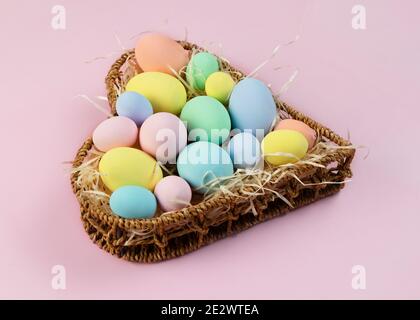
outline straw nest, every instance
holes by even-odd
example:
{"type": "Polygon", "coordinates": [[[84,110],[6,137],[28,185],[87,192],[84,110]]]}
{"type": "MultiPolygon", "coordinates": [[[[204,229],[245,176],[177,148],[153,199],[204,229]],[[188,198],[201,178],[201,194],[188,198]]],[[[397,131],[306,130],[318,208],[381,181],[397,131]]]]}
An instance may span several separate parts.
{"type": "MultiPolygon", "coordinates": [[[[326,127],[313,120],[276,98],[278,113],[278,119],[291,118],[303,121],[317,132],[318,138],[317,143],[313,149],[309,151],[305,158],[291,165],[272,167],[263,161],[261,166],[253,170],[237,170],[233,176],[221,181],[213,181],[213,193],[202,196],[195,194],[191,205],[181,210],[160,214],[151,219],[125,219],[112,214],[109,205],[109,192],[102,183],[97,168],[102,154],[93,148],[92,138],[87,139],[79,149],[73,162],[71,181],[73,190],[80,204],[82,221],[89,236],[98,246],[112,254],[130,261],[145,262],[154,262],[180,256],[227,236],[244,230],[254,225],[338,192],[352,175],[350,167],[355,151],[350,142],[342,138],[326,127]]],[[[134,59],[134,52],[130,50],[122,55],[111,67],[106,78],[107,95],[112,114],[116,115],[115,104],[117,98],[123,91],[128,80],[140,71],[134,59]]],[[[220,57],[221,70],[229,72],[236,82],[245,77],[243,73],[237,70],[220,57]]],[[[193,53],[205,50],[191,43],[180,41],[185,48],[193,53]]],[[[187,87],[189,98],[200,94],[187,87]]],[[[171,172],[175,169],[170,167],[163,170],[171,172]]],[[[182,73],[177,77],[185,78],[182,73]]]]}

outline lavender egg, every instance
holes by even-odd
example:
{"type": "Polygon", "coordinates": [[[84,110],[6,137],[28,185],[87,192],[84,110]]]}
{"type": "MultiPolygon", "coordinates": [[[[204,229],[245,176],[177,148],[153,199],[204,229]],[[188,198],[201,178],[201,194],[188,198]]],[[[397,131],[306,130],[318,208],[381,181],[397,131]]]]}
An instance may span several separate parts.
{"type": "Polygon", "coordinates": [[[130,91],[126,91],[119,96],[116,102],[116,108],[118,115],[127,117],[131,119],[135,122],[137,126],[141,126],[141,125],[147,118],[153,114],[153,110],[152,106],[150,102],[147,98],[140,94],[136,92],[130,91]]]}
{"type": "Polygon", "coordinates": [[[255,136],[248,132],[242,132],[235,135],[230,141],[227,148],[233,162],[235,168],[248,169],[254,168],[260,159],[261,155],[261,150],[260,144],[258,140],[255,136]]]}

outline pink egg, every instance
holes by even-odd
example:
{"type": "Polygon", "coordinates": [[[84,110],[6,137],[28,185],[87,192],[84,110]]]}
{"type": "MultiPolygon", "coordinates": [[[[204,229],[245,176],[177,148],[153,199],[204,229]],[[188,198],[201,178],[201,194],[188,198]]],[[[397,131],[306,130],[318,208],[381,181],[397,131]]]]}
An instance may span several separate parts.
{"type": "Polygon", "coordinates": [[[192,193],[191,188],[187,182],[182,178],[178,176],[167,176],[159,181],[157,185],[155,186],[154,193],[162,210],[166,212],[169,211],[179,210],[188,206],[192,198],[192,193]]]}
{"type": "Polygon", "coordinates": [[[128,147],[132,146],[136,143],[138,135],[138,129],[136,123],[132,120],[126,117],[121,116],[117,116],[108,119],[99,124],[94,131],[92,137],[95,147],[101,151],[105,152],[114,148],[119,147],[128,147]]]}
{"type": "Polygon", "coordinates": [[[187,129],[183,122],[176,116],[170,113],[164,112],[159,112],[151,116],[144,121],[140,129],[139,138],[141,149],[154,157],[159,161],[163,163],[169,163],[173,164],[176,163],[176,155],[187,145],[187,129]]]}
{"type": "Polygon", "coordinates": [[[274,129],[275,130],[286,129],[297,131],[303,134],[307,140],[308,142],[309,147],[307,148],[311,149],[314,145],[317,137],[316,131],[311,128],[306,124],[304,122],[293,119],[284,119],[279,122],[274,129]]]}
{"type": "Polygon", "coordinates": [[[167,74],[174,75],[171,68],[178,72],[188,64],[189,60],[189,52],[186,50],[178,43],[174,40],[164,35],[156,33],[147,33],[140,38],[135,49],[135,56],[138,64],[143,71],[157,71],[167,73],[167,74]]]}

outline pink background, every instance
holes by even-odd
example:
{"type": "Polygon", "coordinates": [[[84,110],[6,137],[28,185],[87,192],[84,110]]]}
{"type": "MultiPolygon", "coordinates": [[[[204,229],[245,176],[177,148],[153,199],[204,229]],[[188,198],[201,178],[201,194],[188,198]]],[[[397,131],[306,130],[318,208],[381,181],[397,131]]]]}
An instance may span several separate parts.
{"type": "Polygon", "coordinates": [[[237,5],[232,1],[60,1],[0,1],[0,16],[2,113],[0,131],[2,139],[1,175],[0,270],[0,298],[136,298],[140,299],[189,298],[352,298],[420,298],[420,278],[419,133],[419,42],[418,1],[376,0],[254,1],[237,5]],[[300,41],[281,49],[277,56],[260,72],[259,77],[279,90],[296,68],[300,74],[283,98],[300,109],[343,135],[350,133],[353,143],[368,146],[370,154],[365,160],[367,149],[360,150],[354,162],[354,180],[340,194],[207,247],[181,258],[155,265],[133,264],[112,257],[92,244],[80,224],[78,203],[72,194],[64,161],[72,160],[77,148],[105,116],[76,95],[85,94],[91,97],[105,95],[104,77],[115,56],[89,63],[84,61],[122,49],[114,37],[114,32],[128,49],[135,44],[132,36],[147,30],[164,31],[176,38],[184,38],[184,28],[188,28],[188,39],[220,53],[217,43],[222,43],[222,54],[248,73],[269,56],[276,45],[286,43],[300,34],[300,41]],[[67,29],[59,32],[51,28],[51,8],[58,3],[67,9],[67,29]],[[354,30],[351,26],[351,7],[361,3],[367,8],[367,30],[354,30]],[[57,264],[65,266],[67,274],[67,290],[53,290],[51,286],[51,267],[57,264]],[[352,290],[352,265],[366,266],[367,290],[352,290]]]}

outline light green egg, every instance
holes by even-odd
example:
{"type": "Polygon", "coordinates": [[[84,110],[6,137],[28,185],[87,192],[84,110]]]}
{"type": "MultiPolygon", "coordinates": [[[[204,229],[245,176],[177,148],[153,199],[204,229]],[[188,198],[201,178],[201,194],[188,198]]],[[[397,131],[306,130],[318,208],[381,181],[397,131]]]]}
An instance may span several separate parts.
{"type": "Polygon", "coordinates": [[[224,105],[214,98],[206,96],[198,96],[188,101],[182,110],[180,117],[183,122],[187,125],[189,141],[209,141],[221,145],[229,136],[231,128],[231,122],[229,114],[224,105]]]}
{"type": "Polygon", "coordinates": [[[213,73],[219,71],[219,66],[218,59],[213,55],[207,52],[201,52],[192,56],[191,60],[187,66],[186,74],[188,83],[194,88],[203,91],[205,88],[205,83],[208,77],[213,73]]]}

